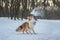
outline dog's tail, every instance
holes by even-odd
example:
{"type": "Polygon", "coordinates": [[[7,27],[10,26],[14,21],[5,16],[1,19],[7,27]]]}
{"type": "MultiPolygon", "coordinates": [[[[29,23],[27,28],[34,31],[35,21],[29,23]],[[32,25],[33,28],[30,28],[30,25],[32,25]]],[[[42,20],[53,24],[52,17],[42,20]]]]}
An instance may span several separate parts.
{"type": "Polygon", "coordinates": [[[16,30],[17,31],[21,31],[22,27],[23,26],[19,26],[16,30]]]}

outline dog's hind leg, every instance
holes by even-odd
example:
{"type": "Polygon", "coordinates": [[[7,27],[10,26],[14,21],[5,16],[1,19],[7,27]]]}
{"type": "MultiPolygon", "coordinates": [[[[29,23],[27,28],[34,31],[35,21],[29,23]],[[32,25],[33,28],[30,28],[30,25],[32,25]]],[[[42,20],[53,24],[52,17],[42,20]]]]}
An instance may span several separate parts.
{"type": "Polygon", "coordinates": [[[24,30],[23,33],[24,35],[24,30]]]}
{"type": "Polygon", "coordinates": [[[22,33],[23,31],[23,35],[25,31],[24,27],[22,33]]]}

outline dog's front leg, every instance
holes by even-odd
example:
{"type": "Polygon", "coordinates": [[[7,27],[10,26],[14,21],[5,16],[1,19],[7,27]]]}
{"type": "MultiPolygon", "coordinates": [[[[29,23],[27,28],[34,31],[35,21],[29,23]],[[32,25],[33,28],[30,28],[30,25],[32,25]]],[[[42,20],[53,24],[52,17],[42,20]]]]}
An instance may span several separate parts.
{"type": "Polygon", "coordinates": [[[34,34],[36,34],[33,28],[32,30],[34,34]]]}
{"type": "Polygon", "coordinates": [[[29,34],[27,29],[26,32],[28,34],[29,34]]]}
{"type": "Polygon", "coordinates": [[[31,29],[29,29],[29,33],[32,34],[31,31],[31,29]]]}

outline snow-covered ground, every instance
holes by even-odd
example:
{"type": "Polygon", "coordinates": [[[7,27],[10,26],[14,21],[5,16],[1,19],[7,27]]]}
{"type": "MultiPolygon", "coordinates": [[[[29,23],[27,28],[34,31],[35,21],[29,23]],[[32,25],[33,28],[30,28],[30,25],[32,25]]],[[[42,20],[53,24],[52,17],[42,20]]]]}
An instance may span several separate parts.
{"type": "Polygon", "coordinates": [[[36,35],[34,34],[23,34],[20,32],[16,32],[16,28],[20,26],[24,21],[25,23],[25,20],[21,21],[23,20],[11,20],[10,18],[8,19],[7,17],[3,18],[5,17],[0,17],[0,40],[60,40],[60,20],[50,20],[44,19],[46,20],[42,19],[38,19],[36,22],[35,28],[34,29],[37,34],[36,35]]]}

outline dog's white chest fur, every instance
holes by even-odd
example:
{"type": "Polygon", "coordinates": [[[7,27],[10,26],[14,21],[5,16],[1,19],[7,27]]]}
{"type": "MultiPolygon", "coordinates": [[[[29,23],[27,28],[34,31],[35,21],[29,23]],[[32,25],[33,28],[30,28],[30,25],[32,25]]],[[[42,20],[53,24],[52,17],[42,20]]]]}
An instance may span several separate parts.
{"type": "Polygon", "coordinates": [[[31,28],[33,28],[35,24],[35,19],[31,19],[33,20],[28,21],[30,29],[31,28]]]}

